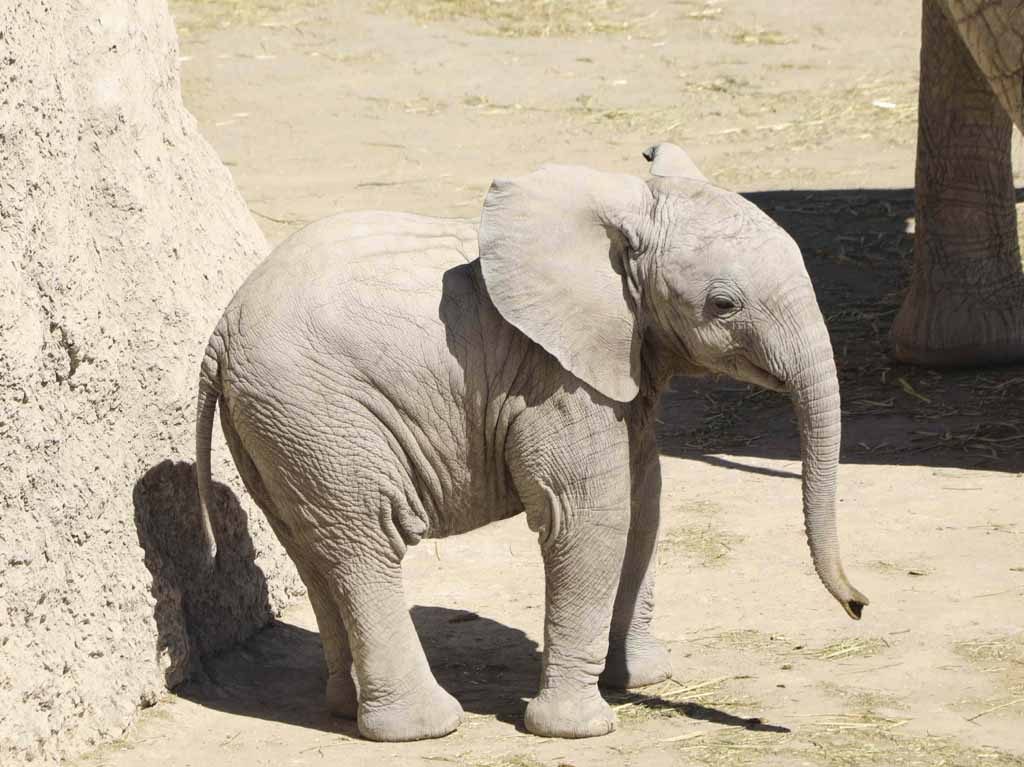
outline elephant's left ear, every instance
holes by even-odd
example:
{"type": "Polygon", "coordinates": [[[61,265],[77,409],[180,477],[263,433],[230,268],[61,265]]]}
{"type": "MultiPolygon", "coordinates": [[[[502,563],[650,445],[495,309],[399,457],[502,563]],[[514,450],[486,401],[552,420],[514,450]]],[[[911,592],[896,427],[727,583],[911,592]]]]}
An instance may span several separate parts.
{"type": "Polygon", "coordinates": [[[640,179],[628,175],[604,173],[581,167],[550,165],[519,179],[494,181],[486,197],[481,218],[479,239],[482,273],[491,299],[504,318],[558,359],[568,371],[609,398],[623,402],[631,401],[640,389],[640,334],[632,303],[623,259],[638,248],[642,219],[652,208],[652,193],[640,179]]]}

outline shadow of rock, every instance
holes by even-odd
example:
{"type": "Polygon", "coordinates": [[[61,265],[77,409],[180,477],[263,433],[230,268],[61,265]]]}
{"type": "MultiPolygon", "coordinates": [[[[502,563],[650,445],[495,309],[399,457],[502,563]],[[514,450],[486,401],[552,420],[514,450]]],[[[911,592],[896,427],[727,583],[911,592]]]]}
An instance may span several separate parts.
{"type": "Polygon", "coordinates": [[[139,543],[144,552],[144,561],[152,576],[152,594],[155,600],[154,613],[158,634],[156,651],[168,688],[173,687],[201,669],[200,656],[227,648],[250,636],[272,618],[266,579],[255,561],[254,546],[248,530],[248,517],[230,488],[214,481],[211,502],[212,521],[220,544],[215,566],[209,563],[205,551],[193,463],[166,460],[152,467],[136,483],[133,494],[134,514],[139,543]]]}
{"type": "Polygon", "coordinates": [[[174,690],[177,695],[209,708],[270,721],[275,721],[332,733],[340,733],[358,737],[355,722],[332,717],[326,709],[324,695],[327,676],[319,633],[280,621],[274,621],[237,647],[204,658],[202,673],[174,690]]]}

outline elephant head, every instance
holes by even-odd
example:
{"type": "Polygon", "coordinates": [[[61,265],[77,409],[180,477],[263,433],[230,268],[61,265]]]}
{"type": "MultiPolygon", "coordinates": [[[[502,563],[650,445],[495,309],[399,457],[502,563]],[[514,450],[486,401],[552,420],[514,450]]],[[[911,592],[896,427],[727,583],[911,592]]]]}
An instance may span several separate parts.
{"type": "Polygon", "coordinates": [[[807,537],[816,571],[827,589],[855,619],[869,601],[846,580],[839,553],[835,507],[840,438],[840,405],[838,381],[829,336],[797,244],[755,205],[706,181],[680,148],[662,143],[644,154],[653,161],[655,177],[646,182],[633,176],[600,172],[583,167],[550,165],[515,180],[495,180],[486,196],[479,233],[482,274],[492,301],[504,318],[549,352],[571,373],[610,399],[630,403],[643,388],[655,391],[665,386],[672,375],[697,370],[725,373],[737,379],[790,394],[798,420],[803,464],[803,507],[807,537]]]}

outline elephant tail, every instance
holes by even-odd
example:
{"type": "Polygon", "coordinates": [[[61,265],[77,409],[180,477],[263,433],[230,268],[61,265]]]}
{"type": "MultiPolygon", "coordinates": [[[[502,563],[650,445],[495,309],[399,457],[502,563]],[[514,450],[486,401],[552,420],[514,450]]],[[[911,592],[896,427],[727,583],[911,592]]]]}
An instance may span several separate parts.
{"type": "Polygon", "coordinates": [[[205,545],[208,552],[210,564],[215,564],[218,547],[210,512],[210,501],[212,485],[211,470],[211,445],[214,416],[218,400],[221,394],[219,376],[219,357],[212,338],[203,359],[199,380],[197,402],[195,463],[200,511],[205,545]]]}

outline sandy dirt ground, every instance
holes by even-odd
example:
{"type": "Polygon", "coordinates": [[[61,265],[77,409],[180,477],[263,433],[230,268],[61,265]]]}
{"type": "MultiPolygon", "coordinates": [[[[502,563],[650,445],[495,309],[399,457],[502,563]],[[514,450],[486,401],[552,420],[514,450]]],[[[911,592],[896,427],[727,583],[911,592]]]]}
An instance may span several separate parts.
{"type": "Polygon", "coordinates": [[[675,678],[632,694],[605,693],[618,712],[619,728],[610,736],[582,741],[539,739],[522,730],[524,703],[537,689],[544,589],[539,554],[524,521],[516,518],[455,539],[420,544],[407,557],[408,599],[436,675],[467,709],[462,729],[444,740],[378,745],[360,740],[352,723],[327,717],[322,704],[323,668],[312,611],[300,603],[243,647],[207,661],[207,678],[182,687],[142,714],[124,740],[82,759],[81,765],[452,765],[510,767],[609,765],[1024,765],[1024,543],[1019,492],[1024,461],[1024,367],[947,373],[890,365],[886,335],[906,277],[911,247],[919,8],[915,1],[778,3],[737,0],[554,3],[543,0],[393,0],[299,4],[261,0],[176,0],[186,100],[271,240],[277,242],[303,223],[339,210],[382,208],[474,217],[491,177],[525,172],[550,159],[643,174],[642,148],[664,138],[685,145],[710,178],[750,195],[800,241],[833,334],[844,394],[841,536],[850,579],[873,600],[860,623],[851,622],[815,579],[802,535],[796,431],[784,398],[729,381],[678,380],[663,412],[664,527],[659,552],[657,633],[670,644],[675,678]]]}

